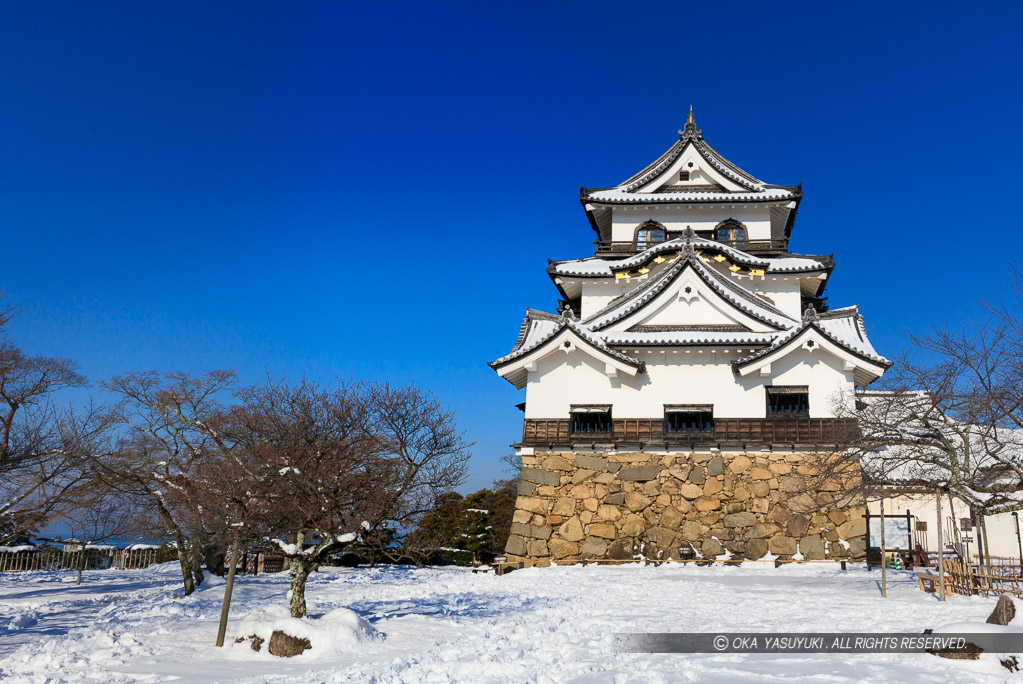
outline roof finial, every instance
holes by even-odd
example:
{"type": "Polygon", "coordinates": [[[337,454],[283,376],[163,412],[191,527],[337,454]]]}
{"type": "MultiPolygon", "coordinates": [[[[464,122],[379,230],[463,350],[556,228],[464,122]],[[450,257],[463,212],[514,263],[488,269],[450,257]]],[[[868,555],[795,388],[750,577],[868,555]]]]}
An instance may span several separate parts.
{"type": "Polygon", "coordinates": [[[691,102],[687,119],[683,130],[679,131],[679,135],[685,137],[699,137],[703,133],[696,128],[695,117],[693,111],[693,103],[691,102]]]}

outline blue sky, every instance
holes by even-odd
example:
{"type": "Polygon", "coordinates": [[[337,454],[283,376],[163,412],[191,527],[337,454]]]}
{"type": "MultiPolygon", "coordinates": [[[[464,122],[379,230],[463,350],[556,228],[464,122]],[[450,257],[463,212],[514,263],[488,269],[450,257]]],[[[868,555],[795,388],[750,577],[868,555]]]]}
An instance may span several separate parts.
{"type": "Polygon", "coordinates": [[[769,183],[805,185],[792,250],[834,254],[838,265],[828,291],[833,307],[860,302],[876,347],[891,357],[906,347],[905,333],[977,314],[977,298],[997,292],[1022,245],[1018,201],[1021,175],[1020,5],[856,4],[518,3],[500,8],[477,3],[8,3],[0,12],[0,288],[24,312],[8,326],[11,338],[31,352],[74,357],[93,381],[127,370],[236,369],[244,382],[259,382],[265,371],[326,381],[338,375],[421,384],[446,402],[476,445],[469,490],[502,474],[498,459],[520,435],[522,396],[485,365],[511,348],[525,305],[552,311],[558,294],[544,272],[547,260],[591,255],[593,235],[577,199],[578,187],[615,185],[671,146],[691,100],[706,139],[732,161],[769,183]]]}

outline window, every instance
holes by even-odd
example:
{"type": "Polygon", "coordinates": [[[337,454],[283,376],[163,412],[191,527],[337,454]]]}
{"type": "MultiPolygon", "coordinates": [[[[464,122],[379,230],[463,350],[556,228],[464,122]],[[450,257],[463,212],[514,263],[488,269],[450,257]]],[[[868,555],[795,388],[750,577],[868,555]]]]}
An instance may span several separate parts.
{"type": "Polygon", "coordinates": [[[766,387],[768,403],[767,411],[768,417],[808,416],[809,412],[808,405],[808,386],[789,386],[787,387],[766,387]]]}
{"type": "Polygon", "coordinates": [[[665,232],[664,227],[656,223],[647,223],[638,227],[636,231],[636,248],[640,250],[644,250],[655,244],[660,243],[665,241],[665,232]]]}
{"type": "Polygon", "coordinates": [[[571,432],[575,434],[585,434],[589,433],[602,434],[608,434],[612,432],[611,411],[611,405],[572,405],[571,410],[571,432]]]}
{"type": "Polygon", "coordinates": [[[678,406],[665,406],[665,432],[670,433],[705,433],[712,432],[714,425],[712,405],[682,405],[678,406]]]}
{"type": "Polygon", "coordinates": [[[715,230],[715,240],[739,248],[745,247],[747,243],[747,238],[745,226],[740,222],[732,220],[728,220],[718,225],[715,230]]]}
{"type": "Polygon", "coordinates": [[[679,175],[679,180],[682,181],[689,181],[690,179],[690,172],[688,171],[681,171],[679,175]]]}

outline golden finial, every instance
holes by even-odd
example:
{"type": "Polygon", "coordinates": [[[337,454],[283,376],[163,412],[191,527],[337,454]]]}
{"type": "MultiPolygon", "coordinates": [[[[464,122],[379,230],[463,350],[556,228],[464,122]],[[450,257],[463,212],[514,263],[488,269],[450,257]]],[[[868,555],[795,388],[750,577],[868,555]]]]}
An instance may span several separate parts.
{"type": "Polygon", "coordinates": [[[693,111],[693,103],[691,100],[689,112],[686,124],[695,124],[695,119],[693,111]]]}

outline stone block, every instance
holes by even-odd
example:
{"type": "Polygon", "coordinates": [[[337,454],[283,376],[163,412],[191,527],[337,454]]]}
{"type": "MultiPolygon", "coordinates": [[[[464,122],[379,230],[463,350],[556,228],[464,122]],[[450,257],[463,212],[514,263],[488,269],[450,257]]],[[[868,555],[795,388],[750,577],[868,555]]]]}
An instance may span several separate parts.
{"type": "Polygon", "coordinates": [[[582,540],[585,535],[583,529],[582,523],[578,517],[574,516],[560,526],[559,531],[560,536],[567,541],[574,542],[582,540]]]}
{"type": "Polygon", "coordinates": [[[542,514],[546,514],[548,509],[548,502],[546,499],[531,497],[520,497],[517,498],[516,504],[516,508],[534,513],[542,514]]]}
{"type": "Polygon", "coordinates": [[[704,557],[709,558],[715,557],[722,554],[724,550],[720,542],[714,539],[705,539],[700,546],[701,553],[704,557]]]}
{"type": "Polygon", "coordinates": [[[590,487],[584,484],[579,484],[572,487],[569,492],[573,498],[580,499],[584,499],[588,498],[592,495],[592,491],[590,487]]]}
{"type": "Polygon", "coordinates": [[[754,497],[767,497],[770,492],[770,485],[765,481],[757,481],[750,484],[750,491],[754,497]]]}
{"type": "Polygon", "coordinates": [[[780,478],[779,481],[779,487],[783,492],[792,493],[803,492],[806,486],[805,479],[798,475],[788,475],[780,478]]]}
{"type": "Polygon", "coordinates": [[[728,466],[728,468],[731,472],[736,474],[744,472],[751,466],[751,462],[749,458],[743,455],[738,455],[732,459],[728,466]]]}
{"type": "MultiPolygon", "coordinates": [[[[624,535],[632,537],[636,537],[642,534],[647,527],[647,523],[642,516],[634,514],[629,514],[625,519],[621,528],[624,535]]],[[[592,534],[592,525],[591,532],[592,534]]]]}
{"type": "Polygon", "coordinates": [[[571,475],[570,482],[573,484],[580,484],[588,481],[597,475],[597,470],[581,469],[575,472],[571,475]]]}
{"type": "Polygon", "coordinates": [[[542,539],[533,539],[528,542],[529,555],[532,557],[544,557],[549,555],[548,545],[546,541],[542,539]]]}
{"type": "Polygon", "coordinates": [[[575,511],[575,499],[568,497],[562,497],[557,499],[551,512],[556,515],[567,516],[573,515],[575,511]]]}
{"type": "Polygon", "coordinates": [[[698,466],[693,468],[689,476],[690,482],[703,485],[706,481],[706,476],[704,467],[698,466]]]}
{"type": "Polygon", "coordinates": [[[625,504],[631,511],[638,512],[647,508],[651,504],[651,499],[641,493],[633,490],[625,495],[625,504]]]}
{"type": "Polygon", "coordinates": [[[772,461],[769,467],[769,470],[774,473],[780,475],[785,475],[790,473],[792,469],[790,465],[782,461],[772,461]]]}
{"type": "Polygon", "coordinates": [[[742,512],[726,515],[723,519],[723,523],[726,528],[749,527],[756,523],[756,516],[748,512],[742,512]]]}
{"type": "Polygon", "coordinates": [[[520,479],[517,490],[517,494],[520,496],[531,496],[534,492],[536,488],[535,483],[525,481],[520,479]]]}
{"type": "Polygon", "coordinates": [[[836,525],[840,525],[845,522],[846,522],[847,518],[846,514],[842,511],[836,509],[828,512],[827,517],[836,525]]]}
{"type": "Polygon", "coordinates": [[[649,462],[651,458],[651,454],[644,452],[628,452],[624,453],[616,453],[611,455],[611,461],[622,463],[644,463],[649,462]]]}
{"type": "Polygon", "coordinates": [[[608,547],[607,556],[612,559],[619,560],[625,560],[633,558],[633,542],[629,539],[622,539],[614,542],[608,547]]]}
{"type": "Polygon", "coordinates": [[[659,464],[648,464],[637,466],[624,466],[619,473],[619,479],[627,481],[646,481],[655,479],[662,468],[659,464]]]}
{"type": "Polygon", "coordinates": [[[584,558],[599,558],[604,556],[608,548],[607,542],[602,539],[594,537],[586,537],[582,543],[579,553],[584,558]]]}
{"type": "Polygon", "coordinates": [[[686,540],[696,541],[704,537],[710,528],[694,520],[690,520],[685,523],[682,528],[682,534],[686,540]]]}
{"type": "Polygon", "coordinates": [[[750,477],[754,480],[769,480],[773,478],[773,474],[767,469],[760,467],[754,467],[750,473],[750,477]]]}
{"type": "Polygon", "coordinates": [[[610,462],[607,466],[608,472],[612,473],[616,473],[622,468],[621,463],[615,462],[610,462]]]}
{"type": "Polygon", "coordinates": [[[681,487],[680,492],[682,496],[688,499],[696,499],[703,495],[703,489],[695,484],[686,483],[681,487]]]}
{"type": "Polygon", "coordinates": [[[667,507],[662,513],[660,519],[661,525],[670,529],[677,529],[683,523],[683,516],[679,511],[672,507],[667,507]]]}
{"type": "Polygon", "coordinates": [[[549,455],[541,458],[541,466],[546,470],[557,471],[572,471],[575,467],[571,461],[559,455],[549,455]]]}
{"type": "Polygon", "coordinates": [[[768,540],[761,538],[750,539],[746,546],[745,553],[745,557],[749,559],[754,560],[761,558],[768,553],[768,540]]]}
{"type": "Polygon", "coordinates": [[[805,535],[810,526],[810,522],[805,516],[799,515],[793,515],[788,518],[786,526],[786,534],[791,537],[801,537],[805,535]]]}
{"type": "Polygon", "coordinates": [[[713,497],[701,497],[695,500],[695,506],[698,511],[705,512],[719,509],[721,504],[720,499],[713,497]]]}
{"type": "Polygon", "coordinates": [[[703,495],[708,496],[719,493],[723,490],[723,485],[721,481],[715,478],[713,479],[708,479],[704,485],[703,490],[703,495]]]}
{"type": "Polygon", "coordinates": [[[523,524],[528,523],[531,518],[533,514],[528,511],[522,510],[515,510],[513,517],[513,522],[523,524]]]}
{"type": "Polygon", "coordinates": [[[595,470],[596,471],[602,471],[607,467],[608,461],[606,457],[580,453],[575,455],[575,466],[579,468],[595,470]]]}
{"type": "Polygon", "coordinates": [[[799,550],[806,560],[823,560],[825,557],[825,548],[822,538],[818,535],[808,535],[800,538],[799,543],[799,550]]]}
{"type": "Polygon", "coordinates": [[[505,549],[506,554],[518,556],[524,556],[528,555],[528,547],[525,539],[514,534],[509,536],[505,549]]]}
{"type": "Polygon", "coordinates": [[[855,537],[865,535],[866,531],[866,520],[862,518],[858,519],[848,520],[838,526],[837,530],[841,538],[848,541],[855,537]]]}
{"type": "Polygon", "coordinates": [[[545,540],[551,537],[552,531],[549,526],[523,525],[525,524],[512,523],[511,528],[511,533],[517,535],[525,537],[541,539],[545,540]]]}
{"type": "Polygon", "coordinates": [[[772,536],[781,530],[779,526],[772,523],[758,523],[752,526],[751,537],[755,539],[768,538],[772,536]]]}
{"type": "Polygon", "coordinates": [[[560,484],[560,475],[549,471],[532,468],[522,468],[520,472],[520,479],[537,484],[555,486],[560,484]]]}
{"type": "Polygon", "coordinates": [[[621,515],[621,511],[619,507],[605,504],[599,506],[596,512],[596,516],[598,519],[614,521],[621,515]]]}
{"type": "Polygon", "coordinates": [[[713,476],[722,475],[724,472],[724,459],[720,456],[715,456],[708,462],[706,467],[708,475],[713,476]]]}
{"type": "Polygon", "coordinates": [[[663,548],[669,548],[672,544],[675,538],[676,534],[675,530],[670,530],[663,527],[652,527],[645,532],[645,537],[657,546],[663,548]]]}
{"type": "Polygon", "coordinates": [[[554,538],[547,545],[552,558],[556,560],[579,554],[579,548],[578,544],[560,539],[554,538]]]}
{"type": "Polygon", "coordinates": [[[598,508],[599,504],[597,498],[591,497],[583,500],[583,505],[588,511],[595,512],[598,508]]]}
{"type": "Polygon", "coordinates": [[[608,495],[604,498],[604,502],[609,505],[616,506],[622,505],[625,501],[625,497],[624,493],[620,492],[616,492],[608,495]]]}
{"type": "Polygon", "coordinates": [[[796,553],[796,540],[790,537],[780,536],[776,536],[769,539],[769,549],[773,554],[780,555],[792,555],[796,553]]]}
{"type": "Polygon", "coordinates": [[[616,533],[614,525],[606,523],[591,523],[588,527],[588,535],[611,540],[615,539],[616,533]]]}

